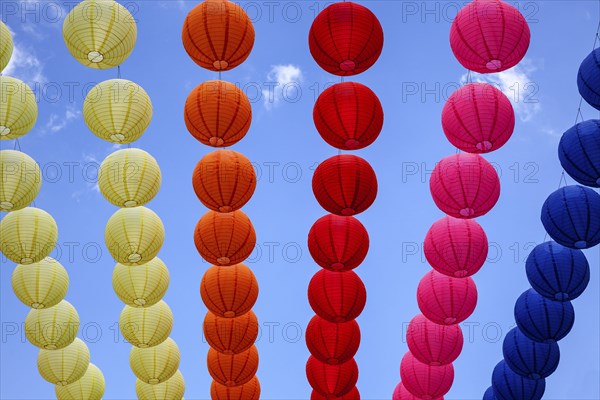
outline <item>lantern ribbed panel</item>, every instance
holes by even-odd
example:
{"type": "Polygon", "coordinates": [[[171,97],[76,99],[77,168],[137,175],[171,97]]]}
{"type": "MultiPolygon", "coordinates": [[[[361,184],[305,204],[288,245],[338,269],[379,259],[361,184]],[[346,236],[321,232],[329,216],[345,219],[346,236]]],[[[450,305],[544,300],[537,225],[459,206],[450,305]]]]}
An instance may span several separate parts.
{"type": "Polygon", "coordinates": [[[56,305],[62,301],[67,293],[69,285],[69,277],[67,272],[63,266],[57,261],[49,257],[33,264],[25,265],[18,264],[13,272],[11,280],[14,293],[22,303],[29,307],[36,309],[50,308],[56,305]]]}
{"type": "Polygon", "coordinates": [[[306,332],[306,344],[311,354],[320,361],[332,365],[342,364],[352,359],[358,350],[361,336],[358,323],[354,320],[344,323],[332,323],[322,318],[317,315],[312,318],[307,327],[306,332]]]}
{"type": "MultiPolygon", "coordinates": [[[[407,390],[402,382],[396,386],[396,387],[393,393],[392,400],[423,400],[418,397],[414,395],[407,390]]],[[[435,397],[437,398],[433,398],[430,400],[444,400],[444,397],[435,397]]]]}
{"type": "Polygon", "coordinates": [[[355,386],[358,379],[358,366],[353,358],[343,364],[331,365],[324,363],[311,356],[308,360],[306,367],[306,372],[308,380],[313,390],[328,398],[333,398],[343,396],[352,390],[355,386]]]}
{"type": "Polygon", "coordinates": [[[459,323],[468,318],[473,312],[476,306],[477,300],[477,290],[474,282],[470,277],[462,278],[454,278],[443,275],[435,271],[431,271],[422,278],[419,284],[417,291],[417,299],[420,310],[426,318],[435,323],[442,325],[451,325],[459,323]]]}
{"type": "MultiPolygon", "coordinates": [[[[334,398],[332,399],[339,400],[361,400],[360,393],[355,385],[348,393],[347,393],[341,396],[329,397],[329,399],[334,398]]],[[[311,394],[310,400],[327,400],[328,398],[327,396],[323,396],[323,395],[313,390],[311,394]]]]}
{"type": "Polygon", "coordinates": [[[243,385],[251,380],[257,371],[259,362],[258,350],[253,346],[240,354],[224,354],[219,352],[212,348],[208,350],[207,360],[208,370],[211,376],[216,382],[228,387],[243,385]]]}
{"type": "Polygon", "coordinates": [[[112,279],[113,289],[121,301],[132,307],[148,307],[154,305],[162,299],[168,288],[170,280],[169,272],[165,264],[157,257],[142,266],[128,266],[121,264],[117,264],[113,271],[112,279]]]}
{"type": "Polygon", "coordinates": [[[4,38],[0,44],[0,73],[7,66],[11,58],[14,49],[14,45],[11,33],[7,26],[0,20],[0,37],[4,38]]]}
{"type": "Polygon", "coordinates": [[[0,211],[5,212],[16,211],[28,206],[38,196],[42,183],[42,176],[40,167],[33,159],[26,154],[19,151],[9,150],[0,150],[0,182],[2,182],[0,189],[0,211]]]}
{"type": "Polygon", "coordinates": [[[220,317],[231,318],[242,315],[250,311],[257,299],[259,290],[257,281],[250,268],[242,264],[224,268],[214,266],[208,269],[204,275],[200,287],[200,291],[203,302],[210,311],[220,317]]]}
{"type": "Polygon", "coordinates": [[[254,313],[250,311],[238,317],[230,318],[220,317],[209,311],[205,317],[203,325],[204,336],[211,347],[220,353],[225,354],[238,354],[250,349],[258,337],[259,329],[258,319],[254,313]]]}
{"type": "Polygon", "coordinates": [[[153,110],[150,98],[143,88],[132,81],[121,79],[112,79],[100,83],[93,87],[87,95],[83,107],[83,117],[90,131],[103,140],[118,144],[129,144],[140,138],[149,125],[152,118],[153,110]]]}
{"type": "Polygon", "coordinates": [[[121,332],[126,340],[134,346],[142,348],[153,347],[165,341],[171,332],[173,325],[173,316],[170,308],[164,301],[160,301],[154,305],[144,308],[137,308],[126,306],[123,309],[120,316],[119,325],[121,332]]]}
{"type": "Polygon", "coordinates": [[[583,185],[597,188],[600,187],[600,120],[588,120],[577,124],[565,132],[561,138],[558,153],[561,164],[567,173],[575,180],[583,185]]]}
{"type": "Polygon", "coordinates": [[[130,354],[130,365],[132,370],[138,379],[149,384],[158,384],[166,381],[172,377],[177,371],[180,363],[180,354],[178,346],[171,338],[167,338],[164,342],[153,347],[145,348],[132,347],[130,354]]]}
{"type": "Polygon", "coordinates": [[[437,366],[430,366],[423,363],[418,360],[408,351],[403,358],[401,363],[400,372],[402,382],[407,391],[411,393],[415,396],[422,399],[426,398],[429,399],[440,397],[446,394],[451,388],[454,378],[454,370],[452,364],[437,366]]]}
{"type": "Polygon", "coordinates": [[[513,328],[506,336],[503,343],[503,353],[505,361],[511,370],[524,377],[530,379],[537,379],[549,377],[555,371],[558,366],[560,355],[559,347],[557,343],[545,343],[537,342],[527,337],[517,328],[513,328]]]}
{"type": "Polygon", "coordinates": [[[212,382],[210,391],[212,400],[259,400],[260,398],[261,389],[259,381],[255,376],[254,378],[242,385],[231,387],[226,386],[214,381],[212,382]]]}
{"type": "Polygon", "coordinates": [[[78,331],[80,323],[78,314],[74,307],[68,302],[64,300],[52,307],[47,309],[33,309],[29,311],[25,321],[25,333],[28,340],[35,346],[42,349],[51,350],[56,350],[64,348],[74,341],[78,331]]]}
{"type": "Polygon", "coordinates": [[[56,395],[58,400],[101,400],[103,397],[105,389],[105,381],[102,372],[94,364],[90,364],[86,372],[82,378],[66,386],[55,386],[56,395]]]}
{"type": "Polygon", "coordinates": [[[18,138],[26,134],[34,128],[38,115],[38,108],[35,95],[30,87],[21,80],[7,76],[0,76],[0,140],[10,140],[18,138]]]}
{"type": "Polygon", "coordinates": [[[421,313],[411,320],[407,330],[406,339],[410,352],[415,358],[421,362],[431,366],[447,365],[453,362],[459,356],[463,346],[463,336],[460,326],[456,324],[452,325],[439,325],[427,319],[421,313]]]}
{"type": "Polygon", "coordinates": [[[523,377],[513,372],[504,360],[497,364],[493,371],[492,380],[492,386],[496,400],[541,400],[545,390],[545,379],[531,380],[523,377]]]}
{"type": "Polygon", "coordinates": [[[118,66],[127,59],[135,46],[137,35],[136,21],[126,8],[113,0],[84,0],[73,8],[65,18],[63,25],[63,36],[66,46],[73,57],[82,64],[88,67],[98,69],[108,69],[118,66]]]}
{"type": "Polygon", "coordinates": [[[518,327],[523,334],[533,340],[545,343],[550,343],[561,340],[569,333],[573,326],[575,317],[573,306],[569,301],[557,302],[545,298],[532,289],[528,289],[518,298],[514,309],[515,319],[518,327]]]}
{"type": "Polygon", "coordinates": [[[135,387],[137,396],[139,400],[182,400],[185,390],[185,383],[181,373],[178,369],[170,379],[158,384],[149,384],[137,379],[135,387]]]}
{"type": "Polygon", "coordinates": [[[78,380],[83,377],[88,368],[90,361],[90,353],[85,343],[81,340],[76,338],[73,343],[62,349],[58,350],[40,350],[37,361],[38,369],[43,378],[47,381],[56,385],[65,386],[78,380]]]}
{"type": "Polygon", "coordinates": [[[331,322],[340,323],[347,322],[356,318],[362,313],[366,303],[366,290],[363,283],[357,274],[352,271],[342,272],[334,272],[325,270],[321,270],[314,275],[309,284],[308,293],[309,302],[314,312],[319,316],[331,322]]]}
{"type": "Polygon", "coordinates": [[[600,68],[600,49],[594,49],[583,61],[579,69],[577,79],[577,84],[579,92],[583,98],[588,104],[597,109],[600,110],[600,78],[599,74],[600,68]]]}

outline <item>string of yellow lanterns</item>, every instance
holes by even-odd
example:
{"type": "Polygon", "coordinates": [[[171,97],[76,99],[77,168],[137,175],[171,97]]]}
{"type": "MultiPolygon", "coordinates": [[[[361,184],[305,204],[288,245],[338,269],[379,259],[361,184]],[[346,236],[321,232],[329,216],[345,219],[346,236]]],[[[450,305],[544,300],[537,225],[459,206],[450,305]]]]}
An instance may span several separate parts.
{"type": "MultiPolygon", "coordinates": [[[[42,183],[42,175],[38,164],[27,154],[14,150],[0,150],[0,211],[9,213],[0,221],[0,249],[7,258],[17,264],[12,275],[12,285],[14,293],[21,302],[32,308],[25,319],[25,333],[29,342],[40,349],[37,362],[39,373],[47,381],[55,385],[57,399],[97,400],[103,397],[105,385],[102,372],[90,362],[90,353],[86,344],[76,337],[79,329],[79,315],[73,306],[65,299],[69,285],[69,277],[65,268],[56,260],[49,257],[58,240],[58,227],[51,215],[41,209],[29,206],[39,194],[42,183]]],[[[0,76],[0,140],[16,140],[32,130],[37,120],[38,108],[33,91],[23,81],[7,76],[0,76]]],[[[12,37],[6,25],[0,21],[0,34],[3,40],[0,46],[0,72],[7,66],[13,51],[12,37]]]]}

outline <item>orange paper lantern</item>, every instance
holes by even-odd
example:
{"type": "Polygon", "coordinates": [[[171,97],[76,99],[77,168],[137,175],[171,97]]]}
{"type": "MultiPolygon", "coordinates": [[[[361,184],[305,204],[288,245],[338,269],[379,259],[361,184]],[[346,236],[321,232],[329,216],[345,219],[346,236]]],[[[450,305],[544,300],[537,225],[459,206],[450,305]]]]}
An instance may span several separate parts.
{"type": "Polygon", "coordinates": [[[250,269],[246,265],[240,264],[230,267],[218,267],[214,266],[208,269],[202,279],[200,287],[201,296],[204,303],[211,312],[220,317],[231,318],[241,316],[249,312],[256,301],[258,296],[258,284],[254,275],[250,269]]]}
{"type": "Polygon", "coordinates": [[[220,353],[213,349],[208,350],[207,362],[209,373],[215,381],[225,386],[230,387],[243,385],[251,380],[257,372],[259,361],[258,351],[254,345],[250,349],[242,353],[234,355],[228,355],[220,353]]]}
{"type": "Polygon", "coordinates": [[[253,345],[258,335],[259,327],[257,317],[252,311],[235,318],[222,318],[209,311],[206,315],[203,326],[205,338],[211,347],[221,353],[226,354],[238,354],[247,350],[253,345]]]}
{"type": "Polygon", "coordinates": [[[259,400],[261,391],[260,384],[258,378],[255,377],[246,383],[240,386],[230,387],[225,386],[215,381],[212,382],[211,387],[211,396],[212,400],[259,400]]]}

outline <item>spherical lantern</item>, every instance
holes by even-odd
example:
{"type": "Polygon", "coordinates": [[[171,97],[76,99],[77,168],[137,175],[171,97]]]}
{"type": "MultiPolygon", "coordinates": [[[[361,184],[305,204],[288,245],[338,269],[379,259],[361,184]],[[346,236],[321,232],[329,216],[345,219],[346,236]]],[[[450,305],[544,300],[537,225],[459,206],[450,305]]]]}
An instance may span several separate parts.
{"type": "Polygon", "coordinates": [[[243,261],[250,256],[256,244],[256,234],[253,226],[247,215],[239,210],[228,213],[223,213],[212,211],[207,212],[199,221],[196,227],[194,235],[194,241],[197,249],[201,256],[207,261],[213,264],[221,266],[228,266],[237,264],[243,261]]]}
{"type": "Polygon", "coordinates": [[[484,393],[483,400],[497,400],[495,396],[494,390],[493,387],[490,386],[484,393]]]}
{"type": "Polygon", "coordinates": [[[254,44],[255,33],[252,22],[242,7],[230,1],[224,0],[205,0],[191,10],[188,14],[183,24],[182,39],[185,50],[193,61],[202,67],[214,71],[225,71],[233,69],[245,61],[250,54],[254,44]]]}
{"type": "Polygon", "coordinates": [[[43,378],[50,383],[61,386],[65,386],[74,382],[83,377],[88,368],[90,361],[90,353],[85,343],[81,340],[76,338],[73,343],[62,349],[58,350],[40,350],[37,361],[38,370],[43,378]]]}
{"type": "Polygon", "coordinates": [[[494,207],[500,195],[500,184],[497,172],[491,164],[479,155],[462,153],[443,158],[434,169],[430,181],[430,189],[434,201],[440,210],[449,215],[458,218],[474,218],[484,215],[494,207]]]}
{"type": "Polygon", "coordinates": [[[528,257],[526,263],[526,269],[528,280],[531,285],[538,293],[547,298],[552,300],[561,301],[572,300],[580,296],[586,288],[590,279],[590,270],[588,262],[582,251],[566,248],[554,242],[550,241],[541,244],[535,247],[528,257]]]}
{"type": "Polygon", "coordinates": [[[161,172],[157,161],[148,153],[140,149],[132,148],[127,148],[115,152],[109,155],[101,164],[98,175],[98,184],[101,194],[111,203],[119,207],[135,207],[144,205],[153,199],[159,191],[161,184],[161,172]]]}
{"type": "Polygon", "coordinates": [[[562,166],[569,175],[578,182],[584,185],[597,188],[600,187],[600,120],[588,120],[575,125],[564,133],[560,141],[559,148],[559,158],[562,166]]]}
{"type": "Polygon", "coordinates": [[[435,222],[427,233],[424,244],[424,253],[430,265],[437,271],[448,276],[460,278],[473,275],[482,267],[488,254],[488,243],[486,234],[480,225],[473,220],[452,218],[447,216],[435,222]]]}
{"type": "Polygon", "coordinates": [[[171,338],[167,338],[164,342],[153,347],[145,348],[132,347],[130,354],[130,366],[137,378],[143,382],[154,385],[164,382],[171,378],[177,372],[180,361],[180,354],[178,346],[171,338]]]}
{"type": "Polygon", "coordinates": [[[47,309],[33,309],[29,311],[25,321],[25,334],[30,343],[39,348],[49,350],[58,350],[66,347],[75,340],[80,324],[79,315],[73,306],[68,302],[64,300],[52,307],[47,309]]]}
{"type": "Polygon", "coordinates": [[[35,125],[38,115],[38,108],[35,95],[29,86],[22,81],[18,79],[7,76],[0,76],[0,140],[10,140],[18,138],[29,132],[35,125]]]}
{"type": "Polygon", "coordinates": [[[139,266],[129,266],[121,264],[117,264],[113,270],[112,281],[113,288],[120,300],[129,306],[134,307],[148,307],[154,305],[162,299],[168,288],[170,280],[169,272],[165,264],[157,256],[147,263],[139,266]]]}
{"type": "Polygon", "coordinates": [[[5,24],[0,20],[0,36],[4,39],[0,45],[0,72],[3,71],[10,61],[14,49],[14,45],[11,32],[5,24]]]}
{"type": "Polygon", "coordinates": [[[441,325],[450,325],[457,324],[467,319],[473,312],[476,306],[477,300],[477,290],[474,281],[470,278],[454,278],[443,275],[435,271],[431,271],[422,278],[419,284],[417,291],[417,299],[420,310],[426,318],[435,323],[441,325]]]}
{"type": "Polygon", "coordinates": [[[221,384],[215,381],[212,382],[210,391],[212,400],[260,400],[261,387],[258,378],[254,377],[251,380],[242,385],[230,387],[221,384]]]}
{"type": "Polygon", "coordinates": [[[338,2],[330,5],[317,15],[311,27],[309,35],[309,45],[311,54],[320,67],[330,73],[340,76],[350,76],[359,74],[365,71],[375,64],[383,49],[384,37],[382,28],[377,18],[370,10],[363,6],[352,2],[338,2]]]}
{"type": "Polygon", "coordinates": [[[409,352],[406,353],[401,362],[400,372],[402,383],[408,392],[421,399],[433,399],[445,395],[450,389],[452,385],[454,377],[454,370],[452,364],[440,366],[430,366],[419,361],[409,352]]]}
{"type": "Polygon", "coordinates": [[[320,361],[332,365],[342,364],[352,359],[358,350],[360,343],[360,330],[357,322],[353,320],[345,323],[332,323],[318,316],[314,316],[309,323],[306,330],[306,344],[311,354],[320,361]]]}
{"type": "Polygon", "coordinates": [[[577,84],[579,92],[586,102],[596,109],[600,110],[600,77],[598,73],[600,69],[600,49],[594,49],[584,60],[580,66],[577,79],[577,84]]]}
{"type": "Polygon", "coordinates": [[[520,296],[516,302],[514,312],[517,325],[521,332],[534,341],[545,343],[550,343],[558,341],[565,337],[573,327],[575,316],[573,307],[571,303],[567,301],[561,302],[553,301],[545,298],[530,288],[520,296]]]}
{"type": "Polygon", "coordinates": [[[124,208],[119,210],[113,214],[107,223],[105,231],[105,242],[108,249],[115,260],[120,263],[128,266],[141,265],[147,263],[156,257],[162,246],[164,241],[164,226],[158,215],[148,208],[142,207],[137,207],[133,208],[124,208]]]}
{"type": "Polygon", "coordinates": [[[325,400],[332,399],[332,398],[336,400],[360,400],[361,398],[360,393],[355,385],[349,392],[344,395],[340,396],[328,397],[321,394],[313,390],[311,394],[310,400],[325,400]]]}
{"type": "Polygon", "coordinates": [[[446,365],[452,363],[460,355],[463,345],[463,336],[460,326],[456,324],[447,326],[435,324],[420,314],[413,318],[408,326],[406,337],[407,344],[410,351],[415,358],[423,363],[432,366],[446,365]]]}
{"type": "Polygon", "coordinates": [[[162,383],[152,385],[137,379],[135,387],[137,396],[139,400],[156,400],[160,399],[165,400],[182,400],[185,390],[185,382],[183,376],[179,370],[170,378],[162,383]]]}
{"type": "Polygon", "coordinates": [[[377,179],[374,171],[367,161],[355,155],[345,154],[331,157],[319,165],[315,171],[312,182],[313,192],[320,205],[329,212],[337,215],[350,216],[358,214],[369,208],[373,203],[377,194],[377,179]]]}
{"type": "Polygon", "coordinates": [[[152,118],[153,109],[150,98],[143,88],[132,81],[120,79],[112,79],[100,83],[92,88],[85,98],[83,109],[84,119],[90,131],[103,140],[118,144],[129,144],[139,139],[148,127],[152,118]]]}
{"type": "Polygon", "coordinates": [[[164,301],[160,301],[154,305],[144,308],[138,308],[127,306],[124,307],[121,313],[119,323],[120,330],[124,338],[132,345],[141,348],[153,347],[165,341],[170,334],[173,326],[173,317],[172,312],[168,305],[164,301]]]}
{"type": "MultiPolygon", "coordinates": [[[[419,397],[415,396],[407,390],[402,382],[400,382],[396,387],[393,393],[392,400],[421,400],[419,397]]],[[[433,398],[430,400],[442,400],[445,398],[441,397],[436,397],[438,398],[433,398]]]]}
{"type": "Polygon", "coordinates": [[[496,73],[512,68],[522,60],[528,49],[530,41],[530,31],[527,22],[521,13],[513,6],[501,0],[474,0],[459,11],[452,24],[450,34],[450,45],[455,56],[462,65],[467,69],[481,73],[496,73]]]}
{"type": "Polygon", "coordinates": [[[259,330],[258,320],[255,314],[251,311],[234,318],[226,318],[220,317],[209,311],[205,317],[203,327],[204,335],[210,347],[223,354],[238,354],[247,350],[252,347],[258,336],[259,330]]]}
{"type": "Polygon", "coordinates": [[[306,373],[309,383],[314,391],[329,399],[343,396],[352,390],[355,386],[358,379],[358,366],[353,358],[343,364],[331,365],[322,362],[312,356],[308,360],[306,366],[306,373]]]}
{"type": "Polygon", "coordinates": [[[0,181],[3,185],[0,189],[0,211],[5,212],[10,212],[18,210],[28,206],[36,197],[39,193],[42,183],[42,176],[40,167],[31,157],[24,153],[12,150],[0,150],[0,181]]]}
{"type": "Polygon", "coordinates": [[[515,125],[515,114],[509,99],[500,90],[489,84],[483,83],[472,83],[461,87],[450,96],[446,103],[442,112],[442,125],[446,136],[453,145],[462,150],[469,153],[487,153],[499,149],[508,141],[513,133],[515,125]]]}
{"type": "Polygon", "coordinates": [[[220,150],[208,154],[200,160],[194,171],[192,179],[194,191],[202,203],[211,210],[222,212],[231,212],[241,208],[251,199],[256,187],[256,175],[253,164],[243,154],[229,150],[220,150]]]}
{"type": "Polygon", "coordinates": [[[545,390],[545,379],[531,380],[523,377],[511,370],[504,360],[497,364],[493,371],[492,380],[492,385],[496,400],[541,400],[545,390]]]}
{"type": "Polygon", "coordinates": [[[308,247],[312,257],[318,265],[326,269],[334,271],[346,271],[351,270],[359,266],[364,260],[367,254],[369,246],[369,238],[368,233],[364,226],[356,218],[340,216],[332,214],[328,214],[315,222],[309,232],[308,239],[308,247]]]}
{"type": "Polygon", "coordinates": [[[564,246],[576,249],[585,249],[590,248],[600,243],[600,196],[591,189],[579,186],[566,186],[552,193],[543,204],[541,218],[544,227],[552,239],[564,246]]]}
{"type": "Polygon", "coordinates": [[[213,349],[209,349],[207,359],[208,370],[213,379],[222,385],[229,387],[243,385],[248,382],[253,378],[257,371],[259,363],[259,359],[258,352],[255,346],[241,353],[233,355],[225,354],[220,353],[213,349]]]}
{"type": "Polygon", "coordinates": [[[202,279],[200,287],[200,291],[203,302],[210,311],[219,317],[230,318],[241,316],[249,312],[257,300],[259,290],[257,281],[251,270],[246,265],[241,264],[224,268],[213,266],[207,270],[202,279]]]}
{"type": "Polygon", "coordinates": [[[521,332],[518,328],[513,328],[506,336],[503,343],[503,353],[505,361],[511,370],[524,377],[530,379],[539,379],[548,377],[555,371],[558,366],[560,358],[560,351],[557,343],[542,343],[531,340],[521,332]]]}
{"type": "Polygon", "coordinates": [[[366,86],[355,82],[343,82],[332,86],[327,89],[318,97],[313,110],[313,118],[317,130],[323,139],[333,147],[344,150],[355,150],[367,147],[377,139],[383,127],[384,115],[380,101],[374,92],[366,86]]]}
{"type": "Polygon", "coordinates": [[[93,364],[89,364],[86,372],[82,378],[66,386],[57,385],[55,388],[56,395],[58,400],[101,400],[103,397],[105,389],[105,381],[102,372],[93,364]]]}
{"type": "Polygon", "coordinates": [[[330,322],[341,323],[347,322],[357,318],[362,312],[366,303],[366,290],[364,285],[356,273],[349,271],[341,273],[321,270],[314,275],[309,284],[308,291],[308,297],[310,305],[316,314],[321,317],[330,322]]]}
{"type": "Polygon", "coordinates": [[[13,290],[15,294],[21,302],[29,307],[36,309],[50,308],[61,302],[67,294],[69,283],[69,277],[65,268],[57,261],[48,257],[36,263],[27,265],[17,265],[13,272],[11,281],[13,290]]]}

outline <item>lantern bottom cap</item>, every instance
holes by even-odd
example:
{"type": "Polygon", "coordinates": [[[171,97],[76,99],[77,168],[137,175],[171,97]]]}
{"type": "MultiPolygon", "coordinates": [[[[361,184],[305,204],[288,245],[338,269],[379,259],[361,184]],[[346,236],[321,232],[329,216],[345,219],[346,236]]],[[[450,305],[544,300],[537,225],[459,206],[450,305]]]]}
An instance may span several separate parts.
{"type": "Polygon", "coordinates": [[[440,366],[442,365],[441,362],[437,361],[432,361],[427,365],[432,366],[440,366]]]}
{"type": "Polygon", "coordinates": [[[332,270],[337,271],[343,270],[345,267],[345,265],[344,264],[340,262],[338,262],[331,264],[330,267],[332,270]]]}
{"type": "Polygon", "coordinates": [[[492,149],[493,145],[490,141],[485,140],[476,144],[476,148],[480,151],[488,151],[492,149]]]}
{"type": "Polygon", "coordinates": [[[346,208],[342,210],[341,213],[344,216],[351,216],[356,214],[356,211],[352,208],[346,208]]]}
{"type": "Polygon", "coordinates": [[[55,384],[58,386],[66,386],[70,383],[67,381],[63,381],[65,380],[61,381],[60,381],[55,384]]]}
{"type": "Polygon", "coordinates": [[[337,365],[339,364],[339,360],[336,358],[331,358],[327,359],[327,364],[332,365],[337,365]]]}
{"type": "Polygon", "coordinates": [[[457,319],[454,317],[448,317],[444,319],[444,324],[449,325],[455,324],[455,323],[457,319]]]}
{"type": "Polygon", "coordinates": [[[600,179],[599,177],[596,181],[596,184],[600,185],[600,179]]]}
{"type": "Polygon", "coordinates": [[[133,253],[128,256],[128,261],[133,263],[137,263],[137,262],[141,261],[142,257],[140,254],[136,253],[133,253]]]}
{"type": "Polygon", "coordinates": [[[217,60],[213,62],[213,67],[217,70],[223,70],[227,68],[228,68],[228,62],[223,60],[217,60]]]}
{"type": "Polygon", "coordinates": [[[134,300],[133,303],[139,306],[143,306],[147,303],[145,299],[141,298],[138,298],[134,300]]]}
{"type": "Polygon", "coordinates": [[[490,61],[486,64],[486,68],[489,70],[494,71],[498,70],[502,68],[502,62],[499,60],[495,59],[490,61]]]}
{"type": "Polygon", "coordinates": [[[350,60],[346,60],[342,62],[341,62],[339,66],[342,71],[351,72],[349,71],[354,71],[354,70],[356,67],[356,65],[354,61],[350,60]]]}
{"type": "Polygon", "coordinates": [[[224,317],[229,318],[234,318],[236,315],[237,314],[233,311],[225,311],[227,312],[223,313],[224,317]]]}
{"type": "Polygon", "coordinates": [[[217,263],[221,265],[226,265],[230,264],[230,258],[228,257],[221,257],[217,259],[217,263]]]}
{"type": "Polygon", "coordinates": [[[144,343],[139,343],[136,347],[144,349],[145,348],[149,348],[150,346],[148,344],[144,343]]]}
{"type": "Polygon", "coordinates": [[[219,212],[223,213],[227,213],[232,212],[232,207],[230,206],[220,206],[219,208],[219,212]]]}
{"type": "Polygon", "coordinates": [[[528,378],[532,380],[537,380],[542,379],[542,376],[540,374],[534,373],[532,373],[528,375],[528,378]]]}
{"type": "Polygon", "coordinates": [[[123,203],[123,206],[127,208],[136,207],[138,204],[138,202],[134,200],[128,200],[123,203]]]}
{"type": "Polygon", "coordinates": [[[578,241],[574,243],[574,246],[578,249],[583,249],[587,248],[587,242],[585,241],[578,241]]]}
{"type": "Polygon", "coordinates": [[[148,383],[152,385],[154,385],[160,383],[160,379],[156,378],[152,378],[148,380],[148,383]]]}
{"type": "Polygon", "coordinates": [[[218,147],[223,146],[224,142],[224,140],[223,139],[219,137],[214,136],[209,139],[209,144],[214,147],[218,147]]]}
{"type": "Polygon", "coordinates": [[[234,381],[226,381],[224,386],[228,387],[232,387],[237,386],[236,382],[234,381]]]}
{"type": "Polygon", "coordinates": [[[460,271],[455,271],[453,275],[457,278],[464,278],[468,276],[468,271],[466,270],[458,270],[460,271]]]}
{"type": "Polygon", "coordinates": [[[460,210],[459,213],[462,217],[469,217],[474,215],[475,213],[473,209],[471,208],[464,208],[460,210]]]}
{"type": "Polygon", "coordinates": [[[347,319],[345,317],[339,316],[337,317],[335,317],[334,320],[335,323],[343,323],[347,322],[347,319]]]}
{"type": "Polygon", "coordinates": [[[420,397],[420,399],[425,400],[433,400],[433,397],[430,395],[422,395],[424,396],[420,397]]]}
{"type": "Polygon", "coordinates": [[[58,347],[54,344],[46,344],[48,345],[44,345],[44,349],[49,350],[56,350],[57,348],[58,347]]]}
{"type": "Polygon", "coordinates": [[[21,258],[20,263],[24,265],[33,263],[35,261],[32,258],[28,257],[23,257],[25,258],[21,258]]]}
{"type": "Polygon", "coordinates": [[[11,202],[7,201],[1,201],[0,204],[0,209],[3,211],[10,211],[14,206],[15,205],[11,202]]]}
{"type": "Polygon", "coordinates": [[[114,142],[120,143],[124,141],[125,137],[124,135],[120,133],[118,133],[110,135],[110,139],[114,142]]]}
{"type": "Polygon", "coordinates": [[[0,125],[0,136],[6,136],[10,134],[11,130],[9,127],[2,125],[0,125]]]}
{"type": "Polygon", "coordinates": [[[345,144],[348,149],[351,150],[355,149],[359,147],[360,143],[358,140],[354,139],[348,139],[345,144]]]}
{"type": "Polygon", "coordinates": [[[564,292],[559,292],[554,295],[554,299],[558,301],[565,301],[569,300],[570,297],[568,293],[564,292]]]}
{"type": "Polygon", "coordinates": [[[99,63],[103,61],[104,57],[100,52],[96,51],[92,51],[88,53],[87,57],[90,62],[95,63],[99,63]]]}
{"type": "Polygon", "coordinates": [[[30,305],[32,307],[30,308],[37,309],[41,309],[45,308],[45,305],[41,303],[35,302],[30,305]]]}

